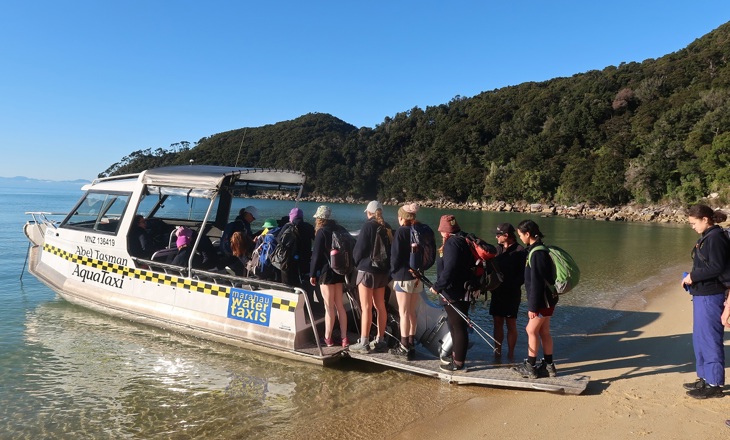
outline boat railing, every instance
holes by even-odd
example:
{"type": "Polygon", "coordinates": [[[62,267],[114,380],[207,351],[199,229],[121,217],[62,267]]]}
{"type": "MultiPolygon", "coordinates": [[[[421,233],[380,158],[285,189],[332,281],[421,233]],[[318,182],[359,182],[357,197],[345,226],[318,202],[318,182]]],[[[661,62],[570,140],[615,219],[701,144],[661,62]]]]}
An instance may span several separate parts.
{"type": "Polygon", "coordinates": [[[42,211],[30,211],[25,213],[26,215],[30,215],[32,219],[29,223],[31,223],[39,227],[42,236],[45,237],[45,229],[40,227],[41,225],[55,229],[57,229],[58,225],[67,214],[67,213],[46,212],[42,211]],[[51,216],[60,217],[60,221],[49,217],[51,216]]]}

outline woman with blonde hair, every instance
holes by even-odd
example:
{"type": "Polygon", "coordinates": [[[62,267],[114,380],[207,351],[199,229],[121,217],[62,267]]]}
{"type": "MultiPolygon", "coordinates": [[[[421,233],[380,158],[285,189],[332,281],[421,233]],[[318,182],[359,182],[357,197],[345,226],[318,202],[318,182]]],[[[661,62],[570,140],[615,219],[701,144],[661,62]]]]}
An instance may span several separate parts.
{"type": "Polygon", "coordinates": [[[385,302],[385,289],[389,281],[390,265],[390,252],[392,237],[392,228],[384,221],[382,213],[382,205],[377,201],[370,201],[365,210],[367,219],[360,231],[353,252],[357,273],[356,283],[358,288],[361,311],[361,333],[359,341],[350,347],[352,352],[366,353],[371,350],[375,352],[387,352],[387,344],[384,339],[387,320],[387,314],[385,302]],[[368,341],[373,319],[373,305],[377,314],[377,336],[372,342],[368,341]]]}
{"type": "Polygon", "coordinates": [[[416,216],[419,206],[414,202],[400,207],[398,211],[398,219],[399,227],[395,232],[391,247],[391,276],[394,282],[394,288],[399,309],[400,322],[400,344],[390,350],[393,355],[406,357],[411,361],[415,355],[415,339],[417,320],[416,311],[420,298],[419,294],[423,289],[423,283],[414,276],[410,269],[411,245],[411,228],[417,223],[416,216]]]}
{"type": "Polygon", "coordinates": [[[313,287],[319,284],[325,304],[325,331],[324,344],[329,347],[334,345],[333,334],[335,319],[339,320],[341,344],[343,348],[350,344],[347,335],[347,317],[343,301],[343,285],[345,277],[333,271],[330,265],[329,257],[332,247],[332,235],[334,229],[340,227],[331,217],[331,209],[325,205],[320,205],[314,215],[315,221],[315,235],[310,266],[310,283],[313,287]]]}

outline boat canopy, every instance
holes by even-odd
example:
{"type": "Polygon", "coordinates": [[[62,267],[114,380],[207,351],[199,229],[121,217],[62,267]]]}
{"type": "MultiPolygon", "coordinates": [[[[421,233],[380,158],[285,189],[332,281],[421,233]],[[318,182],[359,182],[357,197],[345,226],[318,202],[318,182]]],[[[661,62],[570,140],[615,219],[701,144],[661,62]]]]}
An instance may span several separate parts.
{"type": "Polygon", "coordinates": [[[140,176],[140,181],[145,184],[153,186],[172,186],[205,190],[219,190],[225,185],[237,186],[239,185],[287,187],[294,189],[302,186],[305,181],[305,174],[295,171],[255,168],[242,168],[206,165],[182,165],[151,169],[143,172],[140,176]]]}

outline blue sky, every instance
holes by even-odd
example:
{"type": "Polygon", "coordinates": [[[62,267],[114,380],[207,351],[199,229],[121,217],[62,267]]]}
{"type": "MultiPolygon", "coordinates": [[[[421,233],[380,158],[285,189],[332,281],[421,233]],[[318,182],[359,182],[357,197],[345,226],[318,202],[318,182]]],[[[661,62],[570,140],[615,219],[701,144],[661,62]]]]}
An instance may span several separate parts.
{"type": "Polygon", "coordinates": [[[373,127],[400,111],[446,103],[457,95],[471,97],[481,92],[530,81],[538,81],[661,56],[680,50],[730,19],[730,2],[723,0],[510,1],[376,1],[163,1],[143,0],[109,1],[7,0],[0,7],[0,147],[4,153],[0,165],[0,177],[22,176],[52,180],[91,179],[134,150],[165,148],[181,140],[193,144],[205,136],[244,127],[255,127],[292,119],[310,112],[328,113],[359,127],[373,127]]]}

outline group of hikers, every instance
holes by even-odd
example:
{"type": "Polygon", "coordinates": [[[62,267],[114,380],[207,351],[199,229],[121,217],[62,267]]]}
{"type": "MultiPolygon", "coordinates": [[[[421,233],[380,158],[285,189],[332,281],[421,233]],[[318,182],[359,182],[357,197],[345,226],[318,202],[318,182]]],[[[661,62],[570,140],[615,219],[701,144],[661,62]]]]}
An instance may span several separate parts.
{"type": "MultiPolygon", "coordinates": [[[[453,372],[464,370],[469,340],[469,309],[479,289],[474,289],[475,256],[466,233],[462,231],[454,215],[442,215],[436,231],[441,235],[441,246],[437,248],[433,230],[417,220],[418,204],[408,203],[398,208],[396,229],[384,220],[382,203],[371,200],[364,209],[365,220],[356,238],[335,221],[329,206],[319,206],[313,216],[314,225],[305,221],[303,212],[299,207],[292,208],[287,217],[266,219],[261,230],[255,231],[251,228],[259,213],[255,206],[242,207],[235,219],[224,227],[218,248],[208,243],[199,245],[191,263],[193,267],[222,268],[232,274],[266,279],[301,288],[323,303],[325,320],[324,345],[329,346],[340,345],[355,353],[386,352],[411,360],[415,357],[418,303],[425,286],[443,302],[453,346],[450,354],[441,356],[441,370],[453,372]],[[348,323],[344,303],[345,284],[353,281],[357,291],[357,305],[360,309],[359,338],[351,344],[347,335],[348,323]],[[388,311],[386,305],[391,287],[397,299],[399,340],[389,348],[386,338],[388,311]],[[427,266],[414,267],[414,253],[420,245],[434,254],[427,266]],[[436,264],[436,279],[432,284],[422,272],[436,264]],[[419,230],[422,244],[413,241],[419,230]],[[339,332],[335,338],[335,323],[339,323],[339,332]]],[[[528,323],[526,327],[528,339],[528,357],[514,369],[522,377],[556,376],[550,322],[558,297],[550,288],[555,280],[555,267],[542,241],[543,235],[535,221],[525,219],[516,228],[508,223],[500,223],[494,231],[497,244],[492,255],[498,263],[501,281],[491,291],[490,313],[494,319],[495,358],[501,357],[506,328],[506,355],[512,362],[518,336],[517,319],[524,283],[527,293],[528,323]],[[545,357],[539,363],[537,357],[541,346],[545,357]]],[[[171,264],[187,266],[196,235],[190,228],[178,227],[175,232],[178,251],[171,264]]],[[[144,229],[144,218],[139,216],[131,233],[130,249],[141,246],[138,241],[144,234],[134,234],[134,228],[144,229]]]]}
{"type": "MultiPolygon", "coordinates": [[[[474,254],[454,215],[442,215],[437,228],[442,240],[441,246],[436,249],[433,230],[417,221],[418,205],[411,203],[399,206],[396,228],[384,220],[382,203],[371,200],[364,209],[365,220],[355,240],[334,218],[328,205],[319,206],[313,216],[315,225],[307,223],[300,208],[292,208],[286,223],[267,218],[262,231],[252,233],[250,227],[257,214],[256,207],[246,207],[222,233],[221,248],[228,259],[226,265],[238,274],[258,269],[257,275],[307,290],[318,288],[324,307],[325,318],[324,345],[329,346],[340,345],[355,353],[386,352],[412,361],[415,355],[418,303],[425,284],[443,302],[453,346],[450,354],[441,356],[441,369],[452,372],[464,370],[469,340],[469,309],[473,300],[474,254]],[[414,228],[423,232],[420,244],[435,251],[436,279],[432,285],[423,273],[424,267],[413,270],[414,228]],[[347,336],[348,320],[344,304],[344,285],[354,279],[360,313],[359,338],[351,344],[347,336]],[[396,297],[399,317],[398,326],[400,340],[390,348],[386,340],[388,294],[391,288],[396,297]],[[245,237],[242,250],[235,245],[237,233],[245,237]],[[276,246],[273,250],[266,247],[266,236],[271,236],[276,246]],[[342,232],[353,240],[350,247],[343,243],[342,232]],[[339,257],[352,259],[343,270],[339,257]],[[262,259],[265,252],[269,265],[262,259]],[[339,334],[334,330],[339,323],[339,334]]],[[[528,321],[528,357],[514,369],[522,378],[556,376],[550,322],[558,297],[550,289],[555,279],[555,269],[546,248],[531,250],[542,245],[543,235],[535,221],[525,220],[515,228],[509,223],[501,223],[495,228],[496,256],[501,274],[501,282],[491,292],[490,314],[494,317],[495,356],[500,357],[506,329],[506,354],[512,362],[518,336],[517,317],[524,283],[527,291],[528,321]],[[541,346],[545,357],[539,363],[537,357],[541,346]]]]}

